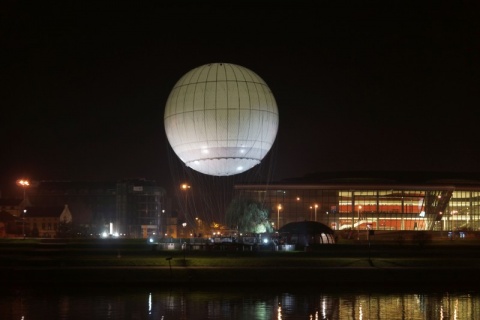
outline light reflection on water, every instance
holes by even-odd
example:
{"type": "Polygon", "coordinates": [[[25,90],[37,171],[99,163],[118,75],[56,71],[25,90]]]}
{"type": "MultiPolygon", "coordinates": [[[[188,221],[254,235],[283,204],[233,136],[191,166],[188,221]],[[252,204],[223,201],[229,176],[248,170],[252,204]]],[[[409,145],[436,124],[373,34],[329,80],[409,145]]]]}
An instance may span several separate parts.
{"type": "Polygon", "coordinates": [[[167,289],[151,288],[115,288],[110,289],[88,288],[61,288],[53,290],[43,290],[39,288],[18,288],[0,294],[0,319],[6,320],[57,319],[182,319],[243,319],[247,320],[260,319],[275,319],[279,320],[300,319],[316,320],[321,319],[350,319],[354,320],[377,319],[408,319],[412,320],[423,319],[478,319],[480,312],[480,296],[479,292],[396,293],[354,292],[327,292],[296,289],[230,288],[226,289],[186,288],[167,289]]]}

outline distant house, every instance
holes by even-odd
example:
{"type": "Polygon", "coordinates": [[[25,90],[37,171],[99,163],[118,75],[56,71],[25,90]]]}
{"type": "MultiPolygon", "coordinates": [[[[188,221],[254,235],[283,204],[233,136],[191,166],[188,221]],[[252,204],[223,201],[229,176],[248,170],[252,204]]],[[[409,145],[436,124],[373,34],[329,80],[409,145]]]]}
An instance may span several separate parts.
{"type": "Polygon", "coordinates": [[[58,236],[62,225],[70,225],[72,221],[72,215],[67,204],[64,206],[34,207],[26,207],[25,218],[25,229],[27,236],[33,237],[54,238],[58,236]]]}
{"type": "Polygon", "coordinates": [[[4,199],[0,198],[0,212],[5,212],[15,217],[19,217],[21,214],[22,210],[25,206],[29,206],[30,204],[28,201],[28,199],[24,200],[20,199],[8,198],[4,199]]]}
{"type": "Polygon", "coordinates": [[[23,208],[24,200],[20,199],[15,199],[0,199],[0,238],[3,238],[13,236],[20,236],[21,228],[17,228],[21,223],[21,214],[23,208]]]}
{"type": "Polygon", "coordinates": [[[19,231],[16,227],[18,218],[15,217],[11,214],[6,211],[1,211],[0,209],[0,238],[4,238],[9,237],[9,235],[18,233],[19,231]]]}

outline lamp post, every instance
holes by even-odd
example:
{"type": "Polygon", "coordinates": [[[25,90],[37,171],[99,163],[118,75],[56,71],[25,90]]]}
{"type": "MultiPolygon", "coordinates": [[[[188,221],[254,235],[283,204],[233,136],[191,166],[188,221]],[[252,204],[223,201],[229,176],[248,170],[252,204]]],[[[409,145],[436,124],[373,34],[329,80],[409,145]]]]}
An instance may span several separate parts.
{"type": "Polygon", "coordinates": [[[167,221],[165,214],[165,209],[162,209],[161,211],[161,215],[159,217],[159,238],[162,233],[163,235],[163,230],[165,229],[166,231],[167,221]],[[162,220],[163,220],[165,227],[162,224],[162,220]]]}
{"type": "Polygon", "coordinates": [[[188,223],[184,222],[182,224],[183,229],[182,227],[182,238],[184,238],[185,234],[185,229],[186,231],[185,227],[186,229],[187,224],[188,223]]]}
{"type": "Polygon", "coordinates": [[[25,215],[27,211],[25,208],[23,211],[22,226],[23,239],[27,238],[26,237],[25,232],[25,215]]]}
{"type": "Polygon", "coordinates": [[[23,199],[25,202],[26,196],[26,188],[30,185],[28,180],[24,179],[21,179],[17,180],[17,185],[21,186],[23,189],[23,199]]]}
{"type": "Polygon", "coordinates": [[[301,198],[297,196],[296,199],[295,214],[295,221],[298,221],[299,207],[299,205],[301,198]]]}
{"type": "MultiPolygon", "coordinates": [[[[183,260],[184,266],[186,263],[186,256],[185,258],[186,252],[186,242],[184,238],[182,241],[181,248],[183,252],[183,260]]],[[[183,223],[182,224],[183,228],[182,237],[183,239],[185,236],[185,228],[187,225],[187,223],[185,222],[183,223]]]]}
{"type": "Polygon", "coordinates": [[[181,186],[181,191],[182,189],[185,193],[185,211],[184,216],[185,214],[185,219],[187,219],[188,209],[188,190],[191,188],[189,184],[185,183],[184,182],[181,186]]]}
{"type": "Polygon", "coordinates": [[[27,210],[25,208],[26,202],[25,204],[26,198],[26,188],[29,187],[30,184],[28,180],[24,179],[19,179],[16,184],[23,188],[23,199],[22,203],[23,209],[22,227],[23,239],[25,239],[25,215],[27,210]]]}
{"type": "Polygon", "coordinates": [[[359,229],[360,221],[360,211],[362,208],[363,207],[359,205],[358,208],[358,213],[357,228],[357,240],[359,240],[359,235],[360,227],[359,229]]]}
{"type": "Polygon", "coordinates": [[[278,204],[277,209],[277,230],[278,230],[280,225],[279,222],[279,215],[281,208],[282,210],[282,205],[280,204],[278,204]]]}
{"type": "Polygon", "coordinates": [[[317,220],[317,211],[318,205],[316,204],[314,205],[315,219],[315,223],[317,220]]]}

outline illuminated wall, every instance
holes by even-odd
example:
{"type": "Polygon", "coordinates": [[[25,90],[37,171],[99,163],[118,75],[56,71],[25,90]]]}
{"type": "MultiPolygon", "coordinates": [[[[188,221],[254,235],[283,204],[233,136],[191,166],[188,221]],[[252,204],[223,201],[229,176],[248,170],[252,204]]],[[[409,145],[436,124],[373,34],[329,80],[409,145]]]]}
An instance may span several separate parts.
{"type": "Polygon", "coordinates": [[[323,223],[335,230],[350,229],[397,230],[480,230],[480,188],[446,187],[441,185],[435,186],[400,186],[389,185],[372,187],[357,185],[353,186],[305,185],[236,185],[235,190],[236,197],[247,198],[257,200],[270,210],[270,216],[274,225],[279,221],[280,227],[290,222],[303,221],[315,221],[323,223]],[[281,207],[279,212],[279,203],[281,207]]]}

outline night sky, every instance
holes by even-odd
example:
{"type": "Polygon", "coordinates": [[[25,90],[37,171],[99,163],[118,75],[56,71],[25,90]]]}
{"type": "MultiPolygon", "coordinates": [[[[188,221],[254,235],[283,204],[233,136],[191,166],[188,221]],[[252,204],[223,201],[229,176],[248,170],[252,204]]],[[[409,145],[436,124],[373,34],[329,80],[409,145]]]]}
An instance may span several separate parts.
{"type": "Polygon", "coordinates": [[[474,1],[433,2],[429,7],[417,1],[413,7],[394,1],[377,2],[310,1],[243,2],[159,1],[147,6],[136,2],[78,2],[76,6],[60,2],[53,6],[41,1],[27,5],[22,1],[5,1],[0,21],[2,54],[0,84],[2,156],[0,162],[0,188],[4,193],[15,186],[15,180],[23,176],[33,180],[117,180],[125,178],[144,178],[156,180],[168,187],[173,183],[170,164],[172,157],[163,127],[164,106],[171,89],[182,75],[200,65],[216,62],[234,63],[251,69],[263,78],[275,95],[280,115],[279,133],[268,163],[276,180],[318,172],[373,170],[378,171],[404,171],[479,172],[480,155],[479,102],[480,12],[474,1]]]}

